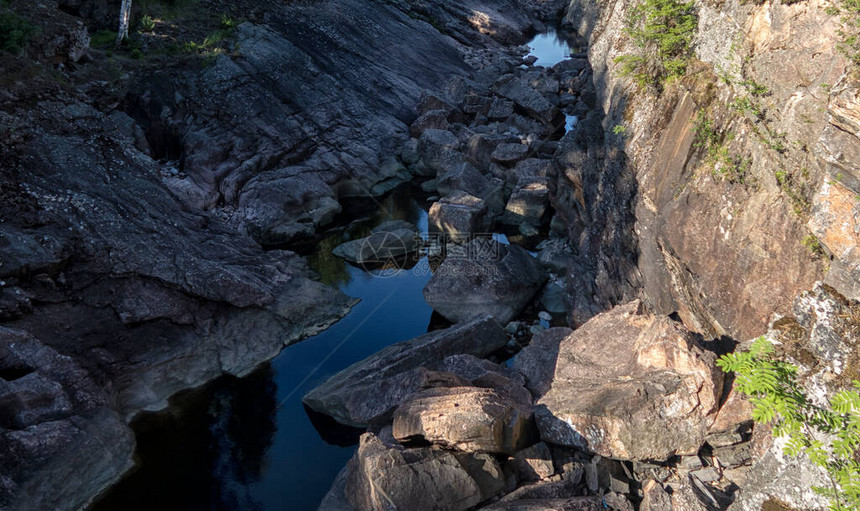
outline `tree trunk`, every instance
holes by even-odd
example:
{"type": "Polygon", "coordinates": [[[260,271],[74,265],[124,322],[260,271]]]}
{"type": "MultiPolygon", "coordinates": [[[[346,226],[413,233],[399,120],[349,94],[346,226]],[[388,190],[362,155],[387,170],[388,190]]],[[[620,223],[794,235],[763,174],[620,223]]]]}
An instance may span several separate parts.
{"type": "Polygon", "coordinates": [[[116,47],[119,48],[123,40],[128,37],[128,33],[131,9],[132,4],[132,0],[122,0],[120,13],[118,33],[116,43],[116,47]]]}

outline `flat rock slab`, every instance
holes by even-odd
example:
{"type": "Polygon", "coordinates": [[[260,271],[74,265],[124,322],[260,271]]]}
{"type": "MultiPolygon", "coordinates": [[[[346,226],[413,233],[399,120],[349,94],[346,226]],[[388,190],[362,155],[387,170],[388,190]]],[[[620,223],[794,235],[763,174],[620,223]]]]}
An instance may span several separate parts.
{"type": "Polygon", "coordinates": [[[670,318],[648,314],[640,302],[635,301],[597,316],[560,342],[551,388],[537,402],[536,415],[542,439],[548,442],[585,449],[609,458],[639,460],[665,460],[674,455],[695,454],[704,442],[720,401],[723,375],[715,366],[715,355],[702,349],[692,334],[670,318]]]}
{"type": "Polygon", "coordinates": [[[515,245],[505,245],[491,239],[475,239],[464,246],[463,254],[448,256],[425,287],[423,293],[425,300],[438,312],[451,321],[462,322],[484,315],[491,315],[504,324],[512,320],[538,291],[546,278],[540,263],[525,250],[515,245]]]}
{"type": "Polygon", "coordinates": [[[492,389],[472,387],[432,388],[415,394],[395,411],[393,423],[393,436],[402,443],[418,440],[461,451],[503,454],[511,454],[526,446],[533,437],[533,416],[531,402],[517,402],[508,395],[492,389]]]}
{"type": "Polygon", "coordinates": [[[469,509],[502,492],[504,488],[504,478],[502,470],[498,463],[491,455],[459,453],[432,448],[405,449],[393,440],[386,428],[378,436],[368,433],[363,435],[357,452],[349,462],[345,493],[349,502],[356,510],[373,511],[407,510],[412,511],[460,511],[469,509]]]}
{"type": "Polygon", "coordinates": [[[545,123],[550,123],[558,112],[557,108],[539,93],[521,80],[511,75],[509,75],[499,80],[493,87],[495,93],[514,102],[519,107],[536,119],[545,123]]]}
{"type": "Polygon", "coordinates": [[[468,384],[467,380],[448,373],[437,373],[427,368],[434,368],[448,356],[462,354],[484,356],[504,346],[508,340],[502,328],[492,317],[483,316],[472,321],[392,345],[338,373],[304,397],[304,403],[312,409],[331,416],[341,424],[364,427],[372,422],[389,414],[413,392],[430,387],[468,384]]]}

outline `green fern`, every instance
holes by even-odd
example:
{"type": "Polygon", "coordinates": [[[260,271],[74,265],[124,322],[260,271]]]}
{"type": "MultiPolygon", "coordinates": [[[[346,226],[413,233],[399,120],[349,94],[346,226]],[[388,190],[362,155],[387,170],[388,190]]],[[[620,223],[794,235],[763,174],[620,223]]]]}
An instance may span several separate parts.
{"type": "Polygon", "coordinates": [[[794,457],[805,453],[812,463],[826,469],[832,486],[814,488],[815,492],[830,499],[830,509],[834,511],[860,510],[860,416],[860,382],[853,382],[853,388],[835,393],[826,407],[817,406],[810,401],[797,382],[797,366],[777,360],[771,343],[762,337],[755,341],[749,351],[726,354],[716,362],[723,371],[736,373],[735,388],[748,397],[753,407],[752,416],[757,423],[772,423],[773,436],[787,438],[784,453],[794,457]],[[829,438],[826,442],[819,440],[818,432],[829,438]]]}

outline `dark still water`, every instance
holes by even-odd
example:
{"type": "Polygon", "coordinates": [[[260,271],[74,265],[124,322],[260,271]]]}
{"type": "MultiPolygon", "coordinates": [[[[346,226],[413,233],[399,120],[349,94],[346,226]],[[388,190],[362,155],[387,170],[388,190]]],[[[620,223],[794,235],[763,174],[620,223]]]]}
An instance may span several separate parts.
{"type": "Polygon", "coordinates": [[[430,277],[425,258],[413,268],[379,276],[354,267],[329,253],[338,243],[367,235],[372,227],[388,219],[411,220],[426,236],[427,228],[426,210],[407,191],[394,193],[380,204],[371,205],[373,213],[344,230],[321,240],[308,256],[309,263],[319,272],[323,281],[339,287],[345,294],[362,300],[348,316],[322,334],[288,347],[276,358],[243,379],[225,377],[204,387],[175,397],[163,412],[143,414],[132,423],[138,437],[138,467],[90,508],[94,510],[315,510],[334,478],[354,452],[355,431],[330,427],[315,416],[316,428],[300,401],[305,393],[340,370],[390,344],[426,333],[433,313],[420,292],[430,277]]]}

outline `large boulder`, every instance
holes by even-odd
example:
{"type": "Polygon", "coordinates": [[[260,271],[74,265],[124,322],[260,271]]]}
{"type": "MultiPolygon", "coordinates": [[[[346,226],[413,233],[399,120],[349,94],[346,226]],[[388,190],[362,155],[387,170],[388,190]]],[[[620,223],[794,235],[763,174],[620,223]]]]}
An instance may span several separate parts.
{"type": "Polygon", "coordinates": [[[377,511],[405,510],[414,511],[457,511],[469,509],[503,491],[504,479],[501,467],[491,455],[459,453],[428,447],[407,450],[391,438],[390,431],[386,428],[377,436],[369,432],[363,435],[357,452],[349,462],[345,493],[349,502],[358,511],[377,511]]]}
{"type": "Polygon", "coordinates": [[[463,156],[459,149],[459,141],[455,135],[450,131],[430,128],[423,131],[419,139],[419,149],[424,165],[437,174],[444,173],[448,171],[459,163],[463,161],[463,156]]]}
{"type": "Polygon", "coordinates": [[[515,188],[506,206],[502,221],[507,224],[518,225],[525,223],[536,226],[540,224],[549,204],[549,190],[545,179],[537,179],[529,182],[520,182],[515,188]]]}
{"type": "Polygon", "coordinates": [[[537,91],[525,83],[520,79],[511,75],[507,75],[498,81],[493,87],[494,92],[498,95],[513,101],[520,108],[536,119],[545,123],[550,123],[558,113],[558,109],[537,91]]]}
{"type": "Polygon", "coordinates": [[[512,367],[521,373],[525,379],[525,385],[535,398],[541,397],[550,389],[555,371],[555,367],[561,341],[574,332],[568,327],[554,327],[540,332],[533,336],[531,342],[517,354],[512,363],[512,367]]]}
{"type": "Polygon", "coordinates": [[[450,196],[442,198],[431,206],[428,217],[431,231],[442,233],[451,241],[458,243],[464,243],[469,240],[472,234],[486,233],[490,226],[490,220],[485,202],[479,198],[464,192],[456,192],[450,196]]]}
{"type": "Polygon", "coordinates": [[[676,455],[695,454],[704,442],[720,401],[723,373],[715,367],[715,355],[702,349],[693,334],[667,317],[648,314],[638,300],[597,316],[560,342],[552,386],[537,402],[536,415],[542,439],[548,442],[585,449],[606,457],[621,459],[662,461],[676,455]]]}
{"type": "Polygon", "coordinates": [[[400,442],[425,441],[443,447],[468,452],[479,452],[501,454],[513,454],[533,440],[533,416],[531,402],[517,402],[509,396],[493,389],[470,387],[451,387],[430,389],[415,394],[395,411],[393,425],[393,434],[400,442]]]}
{"type": "Polygon", "coordinates": [[[512,165],[526,158],[529,152],[529,148],[528,145],[517,143],[504,143],[499,145],[498,145],[491,155],[492,161],[507,165],[512,165]]]}
{"type": "Polygon", "coordinates": [[[449,255],[441,265],[423,290],[424,297],[435,310],[451,321],[462,322],[487,314],[494,316],[500,323],[507,323],[516,316],[540,288],[546,277],[539,262],[521,247],[503,244],[495,240],[478,238],[466,244],[462,256],[449,255]]]}
{"type": "Polygon", "coordinates": [[[329,415],[342,424],[363,427],[378,419],[386,417],[412,393],[429,387],[467,385],[469,381],[451,374],[432,371],[442,360],[451,355],[466,354],[484,356],[504,346],[508,340],[500,325],[493,318],[484,316],[470,322],[433,332],[389,346],[371,356],[348,367],[308,393],[304,398],[304,403],[314,410],[329,415]]]}

